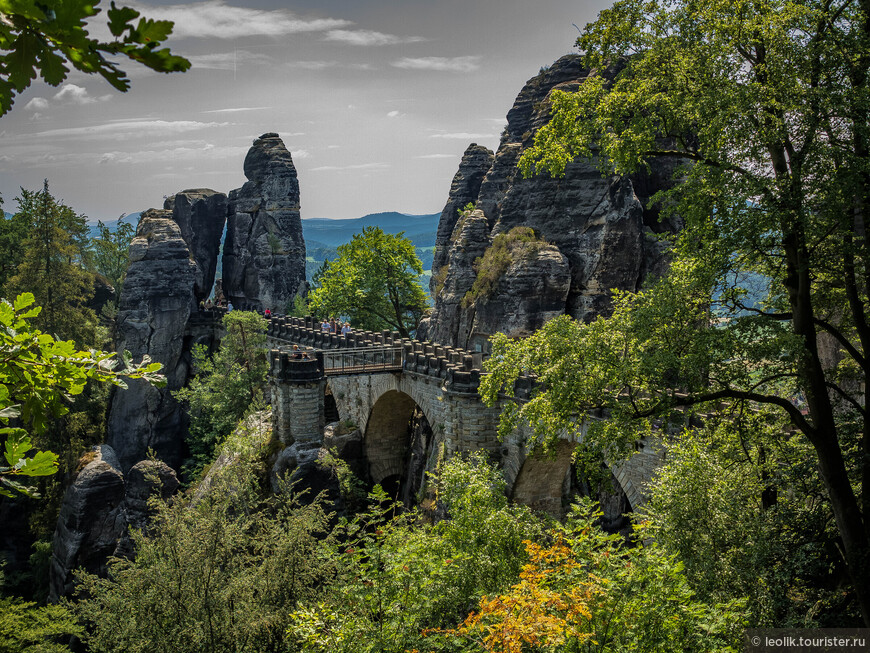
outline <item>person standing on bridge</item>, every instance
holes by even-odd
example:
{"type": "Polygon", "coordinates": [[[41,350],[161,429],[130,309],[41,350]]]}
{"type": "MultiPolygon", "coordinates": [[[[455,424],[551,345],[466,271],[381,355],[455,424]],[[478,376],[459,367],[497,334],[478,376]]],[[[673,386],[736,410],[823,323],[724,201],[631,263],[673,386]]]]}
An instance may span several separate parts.
{"type": "Polygon", "coordinates": [[[341,335],[346,335],[350,333],[351,333],[351,327],[349,321],[345,321],[343,326],[341,330],[341,335]]]}
{"type": "Polygon", "coordinates": [[[321,324],[321,331],[324,333],[329,333],[331,329],[330,324],[326,318],[324,318],[321,324]]]}

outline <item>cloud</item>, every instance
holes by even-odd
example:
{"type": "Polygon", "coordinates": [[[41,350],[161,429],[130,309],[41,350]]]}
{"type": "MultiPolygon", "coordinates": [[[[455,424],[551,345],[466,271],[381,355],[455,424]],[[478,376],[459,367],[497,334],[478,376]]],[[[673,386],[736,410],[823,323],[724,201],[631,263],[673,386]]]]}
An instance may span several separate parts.
{"type": "Polygon", "coordinates": [[[454,133],[441,133],[431,134],[430,138],[464,140],[483,139],[494,138],[498,135],[490,134],[460,132],[456,132],[454,133]]]}
{"type": "Polygon", "coordinates": [[[188,121],[142,120],[122,120],[81,127],[53,129],[34,133],[15,136],[12,140],[26,140],[36,138],[76,138],[83,137],[88,139],[97,138],[113,139],[143,137],[167,136],[192,131],[226,126],[231,123],[188,121]]]}
{"type": "Polygon", "coordinates": [[[252,53],[246,50],[235,50],[233,52],[206,54],[204,55],[188,55],[186,58],[190,60],[193,68],[224,70],[235,70],[240,64],[267,65],[271,63],[272,59],[266,55],[259,53],[252,53]]]}
{"type": "Polygon", "coordinates": [[[322,18],[304,19],[285,9],[266,10],[228,5],[224,0],[208,0],[196,3],[160,6],[138,3],[130,4],[150,18],[174,21],[173,38],[210,38],[229,39],[252,36],[281,36],[298,33],[334,30],[349,26],[353,22],[341,19],[322,18]]]}
{"type": "Polygon", "coordinates": [[[397,110],[392,110],[386,114],[388,118],[396,118],[401,117],[405,115],[397,110]]]}
{"type": "Polygon", "coordinates": [[[267,110],[274,108],[272,107],[239,107],[235,108],[230,108],[218,109],[202,111],[201,113],[231,113],[252,111],[267,110]]]}
{"type": "Polygon", "coordinates": [[[343,166],[322,166],[309,169],[312,171],[333,171],[356,170],[386,169],[392,167],[388,164],[384,163],[368,163],[364,164],[359,164],[343,166]]]}
{"type": "Polygon", "coordinates": [[[428,155],[420,155],[413,158],[420,159],[453,159],[458,157],[454,154],[430,154],[428,155]]]}
{"type": "Polygon", "coordinates": [[[62,103],[82,106],[111,99],[112,95],[105,95],[97,97],[90,96],[86,88],[70,83],[62,85],[60,91],[53,96],[54,101],[62,103]]]}
{"type": "Polygon", "coordinates": [[[445,71],[450,72],[472,72],[479,69],[480,56],[464,56],[451,58],[443,57],[432,57],[410,58],[406,57],[392,63],[391,65],[398,68],[417,70],[445,71]]]}
{"type": "Polygon", "coordinates": [[[35,97],[26,104],[24,108],[25,110],[40,111],[44,110],[48,108],[49,104],[47,100],[41,97],[35,97]]]}
{"type": "Polygon", "coordinates": [[[297,159],[303,159],[310,158],[311,155],[309,151],[302,149],[297,150],[293,149],[291,153],[292,158],[297,159]]]}
{"type": "Polygon", "coordinates": [[[343,43],[358,46],[380,46],[412,43],[426,41],[423,37],[412,36],[408,37],[404,37],[367,30],[354,30],[334,29],[327,32],[323,40],[343,43]]]}
{"type": "Polygon", "coordinates": [[[286,67],[307,70],[321,70],[327,68],[333,67],[338,65],[338,62],[334,61],[295,61],[291,62],[286,62],[286,67]]]}

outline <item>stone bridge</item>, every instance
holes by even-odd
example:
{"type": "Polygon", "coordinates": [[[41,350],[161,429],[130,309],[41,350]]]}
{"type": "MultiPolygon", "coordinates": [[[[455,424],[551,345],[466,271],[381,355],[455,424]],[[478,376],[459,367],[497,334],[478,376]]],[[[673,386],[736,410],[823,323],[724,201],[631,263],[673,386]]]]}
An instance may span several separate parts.
{"type": "MultiPolygon", "coordinates": [[[[267,334],[271,355],[270,384],[272,388],[273,426],[283,443],[322,441],[325,422],[339,419],[353,422],[364,433],[363,448],[372,482],[385,484],[389,481],[413,485],[409,497],[421,491],[424,471],[433,471],[441,459],[465,452],[484,451],[501,466],[514,500],[558,516],[562,515],[576,475],[572,473],[572,453],[575,441],[566,435],[550,456],[526,450],[526,431],[517,431],[501,441],[497,434],[500,406],[486,407],[477,395],[481,377],[481,355],[432,343],[400,338],[398,332],[356,332],[342,336],[322,332],[314,319],[273,316],[267,334]],[[416,416],[417,424],[424,421],[428,428],[422,442],[409,429],[416,416]]],[[[655,442],[639,441],[636,454],[627,461],[610,467],[621,491],[609,497],[620,496],[622,504],[611,506],[617,516],[644,502],[643,488],[662,459],[655,442]]],[[[531,379],[520,379],[515,389],[518,399],[529,398],[531,379]]]]}

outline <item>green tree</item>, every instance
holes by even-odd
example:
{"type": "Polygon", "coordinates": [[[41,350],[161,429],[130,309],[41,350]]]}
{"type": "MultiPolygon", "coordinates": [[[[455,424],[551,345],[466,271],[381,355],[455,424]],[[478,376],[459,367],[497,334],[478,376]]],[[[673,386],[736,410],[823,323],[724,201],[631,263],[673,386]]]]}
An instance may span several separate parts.
{"type": "Polygon", "coordinates": [[[89,261],[92,266],[93,271],[106,277],[116,291],[116,303],[120,297],[129,262],[129,250],[130,244],[135,234],[135,229],[133,225],[123,221],[125,216],[120,217],[113,232],[102,221],[98,221],[99,236],[91,240],[89,261]]]}
{"type": "Polygon", "coordinates": [[[105,42],[92,38],[87,31],[93,23],[88,20],[100,13],[99,0],[90,1],[30,0],[0,0],[0,116],[11,110],[16,95],[24,91],[39,73],[46,83],[56,87],[66,78],[71,66],[81,72],[100,75],[121,92],[127,91],[131,83],[117,63],[107,57],[118,55],[126,57],[156,71],[162,72],[185,71],[190,67],[190,62],[159,47],[172,32],[173,22],[141,18],[135,25],[134,20],[140,17],[139,12],[129,7],[117,7],[113,1],[107,12],[107,24],[114,40],[105,42]]]}
{"type": "Polygon", "coordinates": [[[21,245],[21,261],[14,275],[8,280],[5,289],[10,296],[29,291],[36,297],[36,302],[43,309],[36,321],[37,326],[61,338],[71,338],[82,344],[91,345],[95,342],[96,315],[85,304],[93,294],[93,276],[82,267],[86,256],[87,228],[85,216],[76,214],[73,209],[58,201],[50,194],[47,179],[41,192],[31,192],[21,188],[18,213],[28,228],[28,236],[21,245]]]}
{"type": "Polygon", "coordinates": [[[665,282],[635,297],[617,296],[613,318],[587,326],[558,320],[526,344],[512,345],[502,338],[495,348],[487,395],[491,401],[498,385],[509,391],[511,379],[524,368],[542,374],[541,392],[518,412],[551,427],[570,425],[592,408],[608,408],[615,417],[600,444],[625,451],[628,416],[649,420],[679,406],[716,411],[719,402],[771,409],[782,421],[782,434],[794,428],[812,445],[865,624],[870,625],[870,436],[865,389],[870,333],[868,304],[870,251],[866,237],[870,194],[870,2],[845,0],[692,1],[620,0],[587,27],[577,42],[594,74],[574,93],[555,92],[552,97],[553,117],[521,160],[524,172],[560,173],[575,156],[595,156],[605,173],[631,173],[655,158],[684,160],[680,185],[657,198],[664,209],[681,215],[686,225],[673,250],[678,264],[665,282]],[[743,279],[747,271],[768,282],[768,297],[758,305],[745,300],[743,279]]]}
{"type": "Polygon", "coordinates": [[[109,578],[80,574],[79,602],[71,606],[78,616],[93,625],[86,638],[90,651],[107,653],[119,651],[181,653],[268,653],[292,650],[284,645],[291,612],[299,602],[313,601],[321,585],[331,577],[334,564],[329,553],[334,543],[323,507],[317,500],[302,506],[286,488],[265,498],[258,481],[264,464],[262,451],[250,446],[251,434],[240,429],[224,450],[235,462],[210,478],[209,490],[194,500],[177,496],[170,505],[159,502],[150,504],[156,513],[147,533],[133,532],[136,560],[115,559],[110,564],[109,578]]]}
{"type": "Polygon", "coordinates": [[[427,306],[425,293],[418,280],[422,272],[422,265],[411,242],[401,234],[395,235],[387,234],[377,227],[366,227],[361,233],[353,236],[351,242],[337,247],[338,259],[325,262],[314,278],[316,288],[309,296],[309,307],[315,314],[346,316],[355,328],[373,330],[392,329],[407,338],[416,330],[427,306]]]}
{"type": "Polygon", "coordinates": [[[68,402],[75,396],[81,394],[89,381],[108,382],[124,387],[123,377],[142,378],[157,384],[165,383],[163,377],[157,374],[161,366],[144,357],[141,363],[133,365],[129,357],[124,357],[124,369],[116,370],[115,354],[96,351],[79,351],[73,341],[60,341],[34,328],[31,322],[40,314],[40,307],[35,307],[33,294],[22,294],[11,304],[5,300],[0,301],[0,422],[7,425],[11,419],[19,419],[23,426],[4,426],[0,431],[5,440],[4,453],[5,463],[0,465],[0,494],[12,497],[14,492],[34,496],[34,490],[16,480],[22,477],[51,475],[57,470],[57,455],[50,452],[32,452],[32,435],[44,432],[52,419],[60,417],[69,412],[68,402]]]}
{"type": "Polygon", "coordinates": [[[233,311],[224,315],[223,324],[226,333],[217,352],[210,356],[206,347],[197,344],[193,351],[195,377],[186,387],[174,393],[177,398],[187,403],[190,419],[188,446],[190,450],[190,459],[186,464],[187,476],[192,478],[213,460],[215,450],[230,434],[245,414],[263,407],[263,386],[269,366],[267,355],[265,334],[267,323],[264,317],[256,312],[233,311]]]}

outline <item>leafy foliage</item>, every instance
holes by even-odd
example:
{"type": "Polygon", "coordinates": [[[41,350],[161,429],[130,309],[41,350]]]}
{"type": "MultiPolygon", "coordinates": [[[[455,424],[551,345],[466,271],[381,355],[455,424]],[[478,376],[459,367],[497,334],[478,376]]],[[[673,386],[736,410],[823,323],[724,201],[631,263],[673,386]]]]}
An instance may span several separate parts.
{"type": "MultiPolygon", "coordinates": [[[[135,561],[113,560],[107,580],[81,573],[80,601],[72,606],[78,616],[93,625],[87,638],[90,651],[172,652],[259,653],[285,650],[285,632],[290,612],[299,601],[312,601],[317,595],[317,587],[331,576],[333,565],[328,553],[333,543],[326,514],[318,501],[301,506],[285,486],[275,497],[263,498],[256,468],[262,465],[255,448],[242,452],[225,451],[236,460],[210,479],[210,488],[194,501],[178,497],[171,506],[152,501],[156,515],[148,533],[134,532],[135,561]]],[[[240,438],[251,441],[250,434],[240,433],[240,438]]]]}
{"type": "Polygon", "coordinates": [[[366,227],[361,233],[353,236],[351,242],[337,247],[338,259],[324,263],[314,280],[317,287],[309,296],[309,307],[312,312],[326,316],[346,316],[355,328],[371,330],[393,329],[406,338],[415,331],[427,307],[426,296],[418,279],[423,270],[412,243],[401,235],[386,234],[379,227],[366,227]]]}
{"type": "Polygon", "coordinates": [[[60,638],[83,635],[84,630],[67,608],[59,605],[40,607],[33,603],[14,598],[0,597],[0,653],[67,653],[71,650],[65,645],[57,642],[60,638]]]}
{"type": "Polygon", "coordinates": [[[226,331],[219,350],[212,356],[203,345],[196,345],[193,351],[194,365],[197,375],[186,387],[174,393],[180,400],[187,402],[190,419],[189,440],[190,458],[185,465],[189,478],[193,478],[214,459],[216,449],[230,434],[245,414],[264,407],[263,386],[268,370],[265,332],[267,324],[265,318],[257,313],[241,311],[233,311],[223,316],[223,326],[226,331]]]}
{"type": "Polygon", "coordinates": [[[102,221],[98,221],[99,236],[91,240],[89,261],[93,267],[93,271],[104,276],[115,289],[116,301],[120,299],[124,281],[129,263],[129,246],[135,234],[135,229],[133,225],[123,221],[123,217],[118,220],[114,232],[105,226],[102,221]]]}
{"type": "Polygon", "coordinates": [[[158,21],[142,17],[138,11],[128,7],[117,7],[113,1],[106,14],[108,27],[115,40],[104,42],[93,38],[88,34],[89,20],[100,12],[99,0],[86,2],[82,0],[38,2],[34,0],[1,0],[0,6],[0,116],[11,110],[15,96],[25,90],[39,74],[48,85],[56,86],[65,80],[70,70],[69,65],[81,72],[100,75],[121,92],[128,90],[130,83],[126,75],[108,55],[121,55],[159,72],[186,71],[190,66],[190,62],[159,47],[172,32],[172,21],[158,21]]]}
{"type": "Polygon", "coordinates": [[[522,540],[530,538],[537,539],[543,534],[540,525],[527,509],[508,505],[503,493],[504,483],[499,472],[485,463],[481,455],[468,462],[457,459],[447,461],[439,472],[439,496],[452,517],[429,527],[418,522],[416,513],[394,513],[395,507],[378,486],[370,497],[372,507],[360,518],[344,525],[345,535],[338,553],[338,576],[321,601],[298,608],[292,616],[291,632],[302,651],[369,652],[403,652],[417,645],[425,650],[457,650],[452,648],[430,648],[439,644],[422,633],[423,629],[457,624],[484,593],[504,590],[514,581],[524,560],[522,540]]]}
{"type": "Polygon", "coordinates": [[[601,516],[586,503],[574,507],[566,524],[556,529],[552,543],[544,546],[526,541],[529,562],[523,567],[519,580],[506,594],[482,597],[478,612],[472,612],[460,626],[446,633],[478,644],[482,650],[503,653],[580,651],[697,652],[734,651],[742,635],[742,601],[719,605],[709,605],[696,600],[683,574],[682,565],[655,544],[627,547],[619,535],[608,535],[596,527],[594,521],[601,516]]]}
{"type": "MultiPolygon", "coordinates": [[[[128,353],[123,360],[124,368],[116,370],[115,354],[92,350],[80,352],[72,341],[61,341],[32,327],[31,321],[39,315],[40,307],[34,307],[33,294],[22,294],[11,304],[5,300],[0,301],[0,419],[5,424],[17,417],[36,434],[44,432],[50,419],[59,417],[69,412],[68,402],[73,397],[82,393],[89,381],[109,382],[124,387],[123,377],[143,378],[157,385],[166,381],[158,372],[160,364],[151,362],[147,356],[138,364],[133,364],[128,353]]],[[[0,494],[11,497],[13,492],[33,495],[33,490],[14,479],[23,476],[40,476],[56,472],[56,453],[40,452],[27,456],[32,450],[32,436],[24,428],[5,426],[0,433],[5,436],[4,457],[7,463],[0,467],[0,494]]]]}

